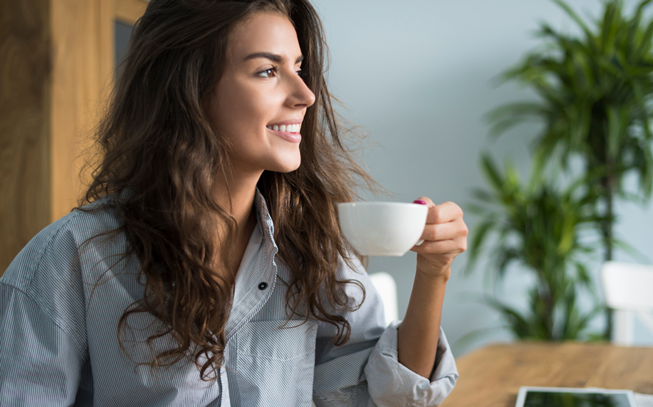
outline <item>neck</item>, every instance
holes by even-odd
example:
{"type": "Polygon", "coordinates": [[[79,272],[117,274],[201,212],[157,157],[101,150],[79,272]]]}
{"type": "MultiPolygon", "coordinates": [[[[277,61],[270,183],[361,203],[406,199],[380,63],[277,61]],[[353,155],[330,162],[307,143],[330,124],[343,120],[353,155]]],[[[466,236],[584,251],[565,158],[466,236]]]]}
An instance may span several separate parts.
{"type": "Polygon", "coordinates": [[[256,192],[256,186],[262,172],[245,175],[235,175],[229,179],[229,188],[221,176],[214,186],[214,196],[217,203],[228,213],[235,219],[237,226],[237,234],[235,244],[233,248],[234,254],[233,261],[228,267],[234,273],[237,271],[250,238],[256,224],[256,215],[254,211],[254,200],[256,192]]]}
{"type": "Polygon", "coordinates": [[[257,179],[247,183],[237,182],[229,182],[229,189],[223,181],[219,184],[214,186],[214,194],[216,202],[228,213],[235,219],[239,230],[248,223],[253,207],[256,190],[257,179]]]}

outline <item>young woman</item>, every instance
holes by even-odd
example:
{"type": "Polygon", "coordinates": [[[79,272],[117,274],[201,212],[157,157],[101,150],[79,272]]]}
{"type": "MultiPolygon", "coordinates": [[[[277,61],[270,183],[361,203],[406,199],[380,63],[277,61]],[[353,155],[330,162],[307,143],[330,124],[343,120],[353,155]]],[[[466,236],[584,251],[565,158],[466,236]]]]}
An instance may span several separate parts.
{"type": "Polygon", "coordinates": [[[440,326],[442,304],[453,258],[465,249],[467,231],[460,208],[451,202],[436,206],[424,196],[416,203],[428,205],[428,218],[417,254],[416,279],[405,319],[385,327],[381,302],[361,264],[338,231],[335,203],[355,199],[356,180],[374,183],[347,153],[323,75],[325,52],[320,21],[308,0],[153,0],[137,24],[122,76],[118,80],[109,109],[97,132],[102,154],[83,205],[39,233],[16,258],[0,281],[0,405],[97,406],[309,406],[354,405],[358,406],[437,405],[448,395],[458,377],[453,358],[440,326]]]}

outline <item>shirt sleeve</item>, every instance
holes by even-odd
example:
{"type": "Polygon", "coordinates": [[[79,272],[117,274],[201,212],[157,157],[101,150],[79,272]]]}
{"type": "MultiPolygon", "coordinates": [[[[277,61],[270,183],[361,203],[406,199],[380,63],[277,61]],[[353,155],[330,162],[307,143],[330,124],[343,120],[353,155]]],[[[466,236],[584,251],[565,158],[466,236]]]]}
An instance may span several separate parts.
{"type": "MultiPolygon", "coordinates": [[[[351,269],[343,261],[339,270],[339,278],[358,280],[366,288],[365,300],[357,310],[344,314],[351,326],[351,337],[343,346],[335,346],[331,340],[335,334],[335,329],[332,325],[321,322],[318,329],[316,349],[316,363],[314,383],[314,401],[317,406],[437,406],[450,394],[458,378],[458,374],[453,356],[442,328],[440,331],[435,366],[429,379],[422,377],[399,363],[397,356],[397,329],[402,322],[395,321],[385,328],[383,305],[379,296],[362,265],[354,258],[355,271],[351,269]]],[[[362,291],[350,283],[347,290],[349,296],[359,302],[362,297],[362,291]]]]}
{"type": "Polygon", "coordinates": [[[69,406],[75,403],[83,362],[78,348],[63,330],[58,326],[52,320],[36,302],[20,290],[0,282],[0,369],[0,406],[34,406],[38,405],[57,406],[69,406]]]}

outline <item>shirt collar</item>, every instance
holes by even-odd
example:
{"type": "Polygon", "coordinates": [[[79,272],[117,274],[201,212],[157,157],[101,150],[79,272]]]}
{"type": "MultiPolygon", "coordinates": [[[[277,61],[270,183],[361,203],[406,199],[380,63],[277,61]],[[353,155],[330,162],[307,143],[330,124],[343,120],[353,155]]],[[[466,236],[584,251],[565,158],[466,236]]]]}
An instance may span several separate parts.
{"type": "Polygon", "coordinates": [[[265,241],[268,244],[275,249],[275,253],[278,249],[274,240],[274,226],[267,204],[263,195],[257,187],[254,202],[254,207],[257,217],[257,227],[259,227],[265,241]]]}
{"type": "Polygon", "coordinates": [[[257,217],[257,224],[250,238],[239,267],[235,280],[234,295],[230,317],[225,328],[225,334],[227,341],[250,319],[261,309],[270,297],[276,283],[278,270],[275,259],[278,249],[273,239],[274,227],[263,195],[257,189],[254,201],[254,207],[257,217]]]}

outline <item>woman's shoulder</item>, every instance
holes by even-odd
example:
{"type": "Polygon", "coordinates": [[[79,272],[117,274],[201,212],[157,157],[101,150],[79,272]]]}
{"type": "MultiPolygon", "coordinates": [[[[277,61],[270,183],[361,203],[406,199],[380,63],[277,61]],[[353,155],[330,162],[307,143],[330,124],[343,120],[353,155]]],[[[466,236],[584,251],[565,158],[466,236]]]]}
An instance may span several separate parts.
{"type": "Polygon", "coordinates": [[[71,266],[79,254],[80,247],[95,236],[114,230],[119,227],[121,223],[118,215],[111,207],[112,197],[106,197],[74,210],[47,226],[34,236],[17,255],[3,275],[0,281],[21,289],[29,285],[39,269],[60,267],[64,265],[71,266]]]}
{"type": "MultiPolygon", "coordinates": [[[[117,214],[110,208],[110,198],[104,198],[74,210],[44,228],[30,240],[14,259],[0,279],[0,312],[8,312],[10,307],[25,309],[25,314],[20,317],[17,323],[29,324],[36,323],[40,329],[46,329],[49,320],[74,341],[81,355],[85,352],[86,334],[85,315],[89,290],[93,289],[93,276],[87,273],[88,264],[97,264],[100,259],[92,256],[83,267],[85,255],[84,245],[87,240],[97,234],[110,231],[120,225],[117,214]]],[[[122,249],[114,246],[110,249],[122,249]]]]}
{"type": "Polygon", "coordinates": [[[114,200],[113,196],[107,196],[91,203],[74,209],[42,230],[27,244],[26,249],[39,252],[46,252],[54,247],[61,251],[75,251],[89,239],[100,234],[115,230],[121,226],[122,222],[113,206],[114,200]]]}
{"type": "Polygon", "coordinates": [[[120,227],[123,222],[114,205],[115,200],[113,196],[108,196],[83,206],[75,209],[52,225],[62,222],[58,226],[58,231],[65,231],[71,233],[79,239],[86,239],[103,232],[114,230],[120,227]]]}

